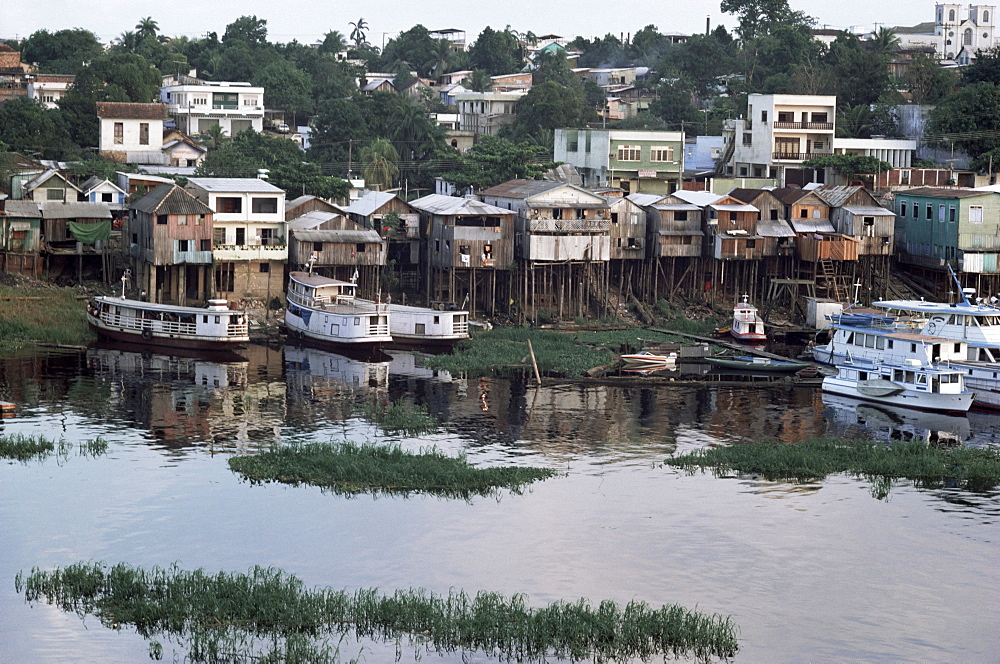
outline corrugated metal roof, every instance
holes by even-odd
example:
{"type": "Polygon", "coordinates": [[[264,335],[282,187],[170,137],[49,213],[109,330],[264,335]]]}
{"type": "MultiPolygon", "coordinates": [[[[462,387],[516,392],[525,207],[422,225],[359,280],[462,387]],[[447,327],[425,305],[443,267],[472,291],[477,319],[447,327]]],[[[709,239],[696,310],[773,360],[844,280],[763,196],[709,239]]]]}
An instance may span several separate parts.
{"type": "Polygon", "coordinates": [[[633,193],[626,196],[627,199],[643,207],[653,205],[667,197],[667,195],[640,193],[633,193]]]}
{"type": "Polygon", "coordinates": [[[292,234],[295,239],[305,242],[326,242],[352,244],[364,243],[369,244],[379,244],[383,241],[380,235],[374,230],[293,230],[292,234]]]}
{"type": "Polygon", "coordinates": [[[751,205],[743,204],[711,204],[707,207],[721,211],[735,211],[760,212],[757,208],[751,205]]]}
{"type": "Polygon", "coordinates": [[[671,230],[661,230],[658,232],[660,236],[704,236],[703,232],[699,230],[681,230],[677,231],[671,230]]]}
{"type": "Polygon", "coordinates": [[[921,187],[913,189],[896,191],[896,196],[921,196],[943,198],[964,198],[980,196],[996,196],[996,192],[985,191],[973,189],[963,188],[929,187],[921,187]]]}
{"type": "Polygon", "coordinates": [[[798,233],[834,233],[835,230],[831,222],[827,219],[791,219],[792,228],[798,233]]]}
{"type": "Polygon", "coordinates": [[[527,199],[560,187],[571,186],[566,183],[541,180],[535,180],[515,179],[489,188],[480,192],[479,196],[490,196],[520,199],[527,199]]]}
{"type": "Polygon", "coordinates": [[[206,191],[217,192],[283,193],[282,189],[262,179],[256,178],[189,178],[188,182],[206,191]]]}
{"type": "Polygon", "coordinates": [[[40,218],[42,216],[37,204],[33,201],[27,200],[6,200],[4,205],[7,218],[17,217],[18,218],[40,218]]]}
{"type": "Polygon", "coordinates": [[[782,220],[760,220],[757,224],[757,233],[762,236],[767,237],[795,237],[796,234],[788,224],[788,223],[782,220]]]}
{"type": "Polygon", "coordinates": [[[856,185],[851,186],[847,185],[840,185],[836,186],[825,186],[812,190],[826,202],[834,207],[839,207],[844,205],[850,197],[863,188],[863,187],[856,185]]]}
{"type": "Polygon", "coordinates": [[[97,176],[93,176],[86,180],[80,187],[84,194],[88,194],[95,189],[106,183],[111,187],[123,194],[125,193],[123,190],[109,180],[97,176]]]}
{"type": "Polygon", "coordinates": [[[745,203],[750,203],[767,190],[757,188],[737,188],[730,191],[727,195],[745,203]]]}
{"type": "Polygon", "coordinates": [[[410,202],[411,206],[420,211],[431,214],[462,216],[495,216],[499,215],[508,216],[516,215],[513,211],[490,205],[474,199],[456,197],[437,194],[431,194],[410,202]]]}
{"type": "Polygon", "coordinates": [[[112,217],[109,206],[105,203],[91,202],[45,202],[39,204],[43,219],[69,219],[76,218],[99,219],[108,219],[112,217]]]}
{"type": "Polygon", "coordinates": [[[681,200],[701,207],[709,205],[725,197],[711,192],[699,191],[678,190],[673,193],[672,196],[681,200]]]}
{"type": "Polygon", "coordinates": [[[701,211],[702,208],[696,205],[686,203],[681,204],[657,204],[652,206],[652,209],[666,211],[701,211]]]}
{"type": "Polygon", "coordinates": [[[312,211],[295,219],[288,221],[288,228],[291,230],[311,230],[333,219],[344,216],[343,214],[323,211],[312,211]]]}
{"type": "Polygon", "coordinates": [[[24,184],[24,189],[31,190],[36,188],[53,177],[59,177],[65,184],[67,186],[80,192],[80,189],[70,182],[60,173],[58,169],[54,169],[50,168],[24,184]]]}
{"type": "Polygon", "coordinates": [[[395,193],[375,191],[370,191],[349,206],[343,209],[348,213],[366,217],[372,214],[388,202],[397,197],[395,193]]]}
{"type": "Polygon", "coordinates": [[[876,206],[845,206],[842,209],[856,215],[881,216],[895,216],[895,213],[885,208],[876,206]]]}
{"type": "Polygon", "coordinates": [[[797,202],[802,198],[810,194],[815,192],[811,190],[807,190],[797,187],[786,187],[771,190],[771,193],[777,197],[778,199],[787,204],[793,204],[797,202]]]}
{"type": "Polygon", "coordinates": [[[140,211],[151,214],[204,215],[213,213],[212,209],[200,201],[182,188],[175,184],[161,184],[134,203],[131,207],[140,211]]]}

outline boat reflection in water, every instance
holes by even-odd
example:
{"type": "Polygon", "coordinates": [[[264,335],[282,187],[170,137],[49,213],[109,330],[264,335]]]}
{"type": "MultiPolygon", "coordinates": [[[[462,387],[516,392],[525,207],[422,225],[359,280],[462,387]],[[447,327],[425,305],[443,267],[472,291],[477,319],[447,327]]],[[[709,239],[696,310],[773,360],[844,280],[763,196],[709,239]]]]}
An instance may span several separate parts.
{"type": "Polygon", "coordinates": [[[873,438],[884,441],[903,440],[922,440],[934,445],[945,446],[961,445],[972,441],[972,429],[967,416],[915,410],[904,407],[895,407],[890,405],[860,402],[852,398],[823,393],[822,399],[827,419],[833,423],[848,427],[860,427],[873,438]]]}

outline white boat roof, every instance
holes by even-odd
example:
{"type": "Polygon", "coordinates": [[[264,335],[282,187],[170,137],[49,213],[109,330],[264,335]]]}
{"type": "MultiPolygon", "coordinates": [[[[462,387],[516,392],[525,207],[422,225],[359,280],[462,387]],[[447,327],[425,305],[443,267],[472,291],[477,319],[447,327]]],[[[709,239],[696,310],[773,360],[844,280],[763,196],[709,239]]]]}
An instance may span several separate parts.
{"type": "Polygon", "coordinates": [[[883,300],[874,302],[873,306],[882,308],[925,313],[930,314],[958,314],[983,317],[1000,315],[1000,308],[989,304],[968,304],[963,302],[954,304],[931,302],[920,300],[883,300]]]}
{"type": "Polygon", "coordinates": [[[302,284],[313,287],[334,286],[357,286],[352,282],[339,280],[323,276],[300,271],[294,271],[289,274],[290,278],[302,284]]]}
{"type": "Polygon", "coordinates": [[[212,309],[207,306],[199,307],[173,305],[140,301],[119,297],[121,296],[97,296],[94,299],[103,303],[151,311],[191,314],[222,313],[239,314],[243,314],[244,310],[230,309],[212,309]]]}
{"type": "Polygon", "coordinates": [[[890,338],[927,344],[944,343],[966,343],[966,340],[961,340],[938,336],[928,335],[887,326],[867,326],[833,323],[830,327],[838,330],[853,331],[890,338]]]}

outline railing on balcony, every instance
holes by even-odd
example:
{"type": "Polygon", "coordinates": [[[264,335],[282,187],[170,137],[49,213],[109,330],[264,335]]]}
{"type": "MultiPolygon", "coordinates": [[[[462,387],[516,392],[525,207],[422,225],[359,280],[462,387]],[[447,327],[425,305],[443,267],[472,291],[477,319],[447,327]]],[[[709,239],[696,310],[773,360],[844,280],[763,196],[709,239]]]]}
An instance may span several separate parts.
{"type": "Polygon", "coordinates": [[[832,155],[832,151],[815,151],[811,152],[802,153],[790,152],[772,152],[772,158],[776,160],[786,160],[805,161],[813,158],[832,155]]]}
{"type": "Polygon", "coordinates": [[[606,219],[531,219],[529,223],[529,232],[565,233],[592,232],[610,232],[610,220],[606,219]]]}
{"type": "Polygon", "coordinates": [[[775,121],[772,126],[775,129],[790,129],[799,130],[804,129],[825,130],[832,131],[834,128],[834,124],[827,122],[779,122],[775,121]]]}
{"type": "Polygon", "coordinates": [[[287,245],[283,244],[277,245],[224,245],[216,244],[213,248],[213,252],[216,259],[225,260],[283,260],[287,258],[288,250],[287,245]]]}

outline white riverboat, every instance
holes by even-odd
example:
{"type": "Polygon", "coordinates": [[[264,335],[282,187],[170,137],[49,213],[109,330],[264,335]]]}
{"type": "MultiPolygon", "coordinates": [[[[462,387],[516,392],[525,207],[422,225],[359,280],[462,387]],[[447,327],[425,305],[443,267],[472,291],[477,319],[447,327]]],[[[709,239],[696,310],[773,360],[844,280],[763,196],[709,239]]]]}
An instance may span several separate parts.
{"type": "Polygon", "coordinates": [[[87,313],[88,324],[101,336],[116,341],[167,348],[201,350],[239,349],[249,341],[247,316],[243,310],[230,309],[226,299],[210,299],[206,307],[192,307],[160,304],[112,296],[97,296],[89,302],[87,313]]]}
{"type": "MultiPolygon", "coordinates": [[[[469,338],[469,312],[464,310],[441,310],[423,307],[389,303],[391,343],[392,347],[425,348],[450,348],[459,341],[469,338]]],[[[365,300],[357,300],[361,302],[375,304],[365,300]]]]}
{"type": "Polygon", "coordinates": [[[824,378],[821,389],[825,392],[891,405],[938,412],[967,412],[972,405],[974,394],[965,388],[964,372],[958,368],[937,364],[922,364],[919,360],[913,359],[898,363],[883,363],[858,360],[837,365],[838,374],[824,378]]]}
{"type": "Polygon", "coordinates": [[[731,336],[738,340],[757,342],[766,341],[764,322],[759,315],[756,307],[749,302],[749,295],[744,294],[740,302],[734,306],[733,320],[730,329],[731,336]]]}
{"type": "Polygon", "coordinates": [[[356,299],[356,283],[352,281],[342,281],[296,270],[290,274],[286,298],[285,326],[289,333],[317,343],[343,349],[370,350],[391,342],[389,305],[381,303],[356,299]]]}

